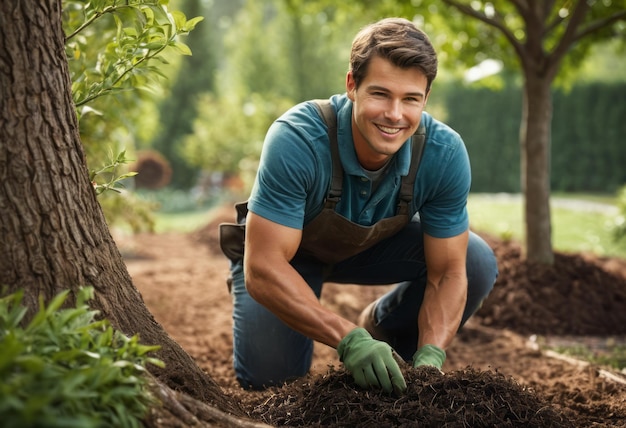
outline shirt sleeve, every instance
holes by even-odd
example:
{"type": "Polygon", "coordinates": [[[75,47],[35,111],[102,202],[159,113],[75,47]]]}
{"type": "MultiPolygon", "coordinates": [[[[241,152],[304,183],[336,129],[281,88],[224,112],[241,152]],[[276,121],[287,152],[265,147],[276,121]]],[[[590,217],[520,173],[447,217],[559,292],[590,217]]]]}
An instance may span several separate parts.
{"type": "MultiPolygon", "coordinates": [[[[459,135],[454,138],[455,144],[446,146],[446,150],[441,153],[439,167],[431,171],[437,171],[436,182],[426,201],[420,210],[420,219],[425,233],[437,238],[447,238],[459,235],[469,228],[469,220],[467,210],[467,199],[471,185],[471,171],[468,153],[459,135]]],[[[430,175],[431,181],[435,175],[430,175]]]]}
{"type": "Polygon", "coordinates": [[[289,227],[299,229],[303,228],[307,199],[315,191],[320,172],[320,162],[311,142],[311,136],[307,131],[306,127],[297,127],[287,121],[277,120],[270,128],[266,136],[255,181],[249,201],[249,209],[256,214],[276,223],[289,227]]]}

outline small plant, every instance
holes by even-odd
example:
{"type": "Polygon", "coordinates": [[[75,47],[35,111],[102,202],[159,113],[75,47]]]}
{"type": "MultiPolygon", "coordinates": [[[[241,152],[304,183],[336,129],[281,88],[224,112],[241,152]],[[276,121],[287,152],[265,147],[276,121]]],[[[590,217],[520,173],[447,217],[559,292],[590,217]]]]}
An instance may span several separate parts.
{"type": "Polygon", "coordinates": [[[60,309],[70,291],[61,292],[46,306],[41,298],[38,311],[26,327],[21,326],[27,310],[22,304],[23,291],[0,298],[0,417],[2,426],[11,427],[138,427],[149,406],[157,402],[148,391],[145,365],[148,363],[163,367],[163,362],[146,355],[159,347],[140,345],[136,335],[130,338],[112,329],[107,320],[95,320],[96,313],[84,303],[93,296],[93,288],[83,288],[78,292],[76,308],[60,309]]]}
{"type": "Polygon", "coordinates": [[[95,190],[97,195],[99,195],[109,190],[120,193],[119,187],[123,187],[121,182],[125,179],[135,176],[138,173],[132,172],[118,174],[118,169],[131,161],[126,158],[126,152],[125,150],[108,160],[106,165],[97,170],[91,170],[89,176],[91,182],[95,190]]]}

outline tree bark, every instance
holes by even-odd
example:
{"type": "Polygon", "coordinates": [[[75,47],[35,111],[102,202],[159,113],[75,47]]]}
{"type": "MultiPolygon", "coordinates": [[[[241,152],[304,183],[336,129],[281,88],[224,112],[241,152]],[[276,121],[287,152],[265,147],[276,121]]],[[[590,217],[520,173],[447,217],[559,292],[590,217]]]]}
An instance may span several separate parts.
{"type": "Polygon", "coordinates": [[[544,46],[548,22],[551,8],[539,1],[534,0],[529,3],[529,13],[524,15],[526,26],[526,40],[520,53],[520,57],[524,78],[522,117],[520,128],[521,166],[521,184],[524,197],[524,208],[525,244],[522,254],[528,261],[551,265],[554,261],[552,242],[550,202],[550,183],[552,102],[551,85],[556,73],[558,62],[547,53],[544,46]]]}
{"type": "MultiPolygon", "coordinates": [[[[142,343],[161,345],[161,350],[155,355],[166,363],[166,369],[151,368],[158,379],[168,386],[232,414],[244,415],[237,404],[229,401],[216,383],[199,368],[188,354],[169,336],[148,311],[139,292],[134,286],[121,256],[109,231],[89,178],[71,94],[71,85],[65,51],[61,15],[61,0],[0,1],[0,237],[0,289],[5,285],[9,292],[24,288],[24,301],[32,315],[37,308],[39,295],[47,301],[63,289],[77,290],[83,286],[94,286],[95,297],[91,304],[119,330],[128,335],[139,334],[142,343]]],[[[70,296],[68,304],[74,303],[74,297],[70,296]]]]}
{"type": "Polygon", "coordinates": [[[524,196],[524,219],[526,242],[524,253],[525,257],[528,261],[546,264],[553,264],[554,258],[552,243],[550,197],[551,130],[552,110],[551,80],[546,77],[542,77],[531,71],[526,71],[525,78],[520,138],[521,142],[521,175],[522,189],[524,196]]]}

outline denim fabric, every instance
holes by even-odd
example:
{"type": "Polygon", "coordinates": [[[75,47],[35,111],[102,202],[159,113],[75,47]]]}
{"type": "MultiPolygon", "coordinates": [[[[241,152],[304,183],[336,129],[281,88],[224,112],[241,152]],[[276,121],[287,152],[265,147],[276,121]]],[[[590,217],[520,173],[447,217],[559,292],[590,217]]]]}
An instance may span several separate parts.
{"type": "MultiPolygon", "coordinates": [[[[391,333],[393,339],[391,344],[404,359],[410,360],[417,347],[417,315],[423,299],[426,277],[421,223],[412,221],[398,234],[381,242],[368,250],[330,267],[304,255],[297,254],[291,263],[320,298],[324,282],[370,285],[399,284],[380,299],[376,307],[376,317],[379,326],[391,333]]],[[[233,282],[232,286],[234,333],[234,366],[237,378],[243,387],[257,389],[280,384],[290,379],[305,375],[310,368],[313,350],[313,341],[286,326],[270,312],[251,298],[245,288],[242,265],[238,263],[233,265],[231,271],[233,282]]],[[[477,235],[470,233],[467,258],[468,297],[461,325],[478,309],[493,287],[498,272],[495,256],[487,244],[477,235]]]]}

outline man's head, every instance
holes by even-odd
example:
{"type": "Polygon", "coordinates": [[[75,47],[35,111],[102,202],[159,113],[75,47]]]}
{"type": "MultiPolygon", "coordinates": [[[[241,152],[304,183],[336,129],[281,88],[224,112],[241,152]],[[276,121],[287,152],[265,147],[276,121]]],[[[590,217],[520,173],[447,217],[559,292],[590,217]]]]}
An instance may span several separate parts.
{"type": "Polygon", "coordinates": [[[387,18],[365,27],[358,33],[353,41],[350,59],[350,69],[357,87],[359,86],[367,74],[370,61],[374,57],[380,57],[389,61],[399,68],[417,68],[427,77],[427,90],[430,90],[431,85],[436,76],[438,63],[436,53],[427,36],[410,21],[402,18],[387,18]]]}

